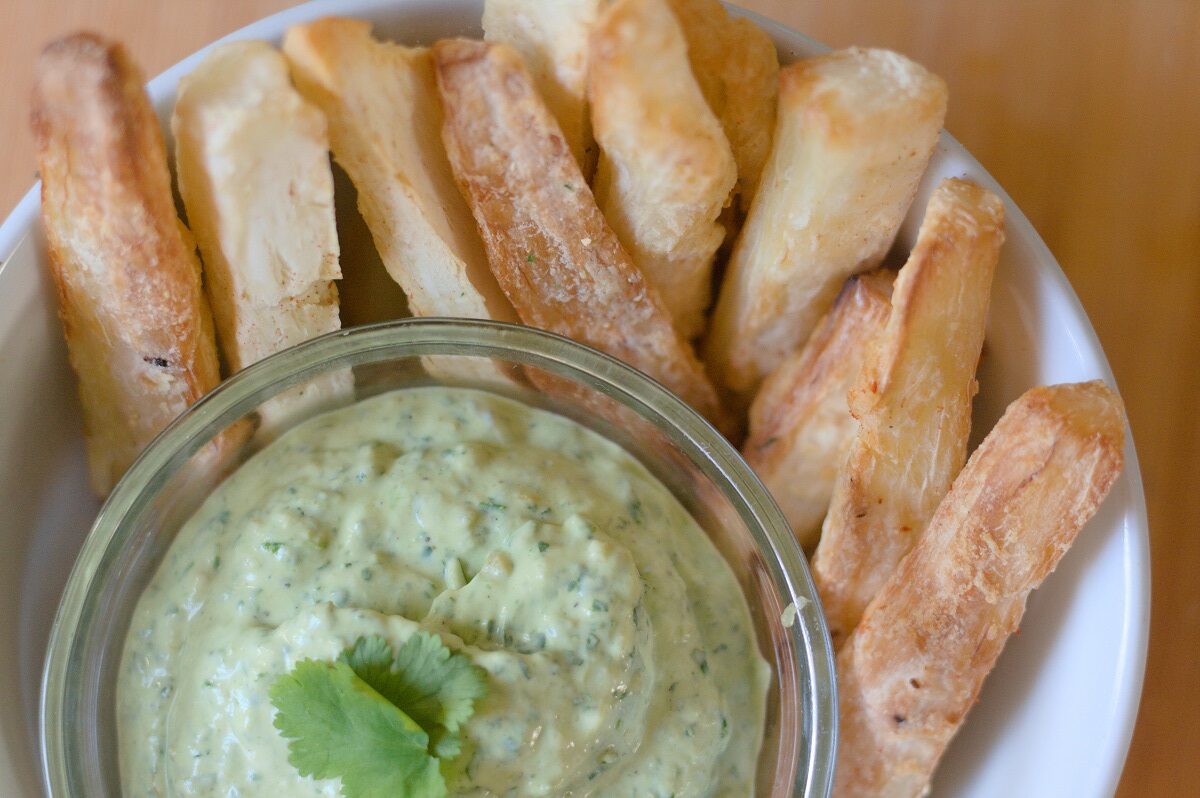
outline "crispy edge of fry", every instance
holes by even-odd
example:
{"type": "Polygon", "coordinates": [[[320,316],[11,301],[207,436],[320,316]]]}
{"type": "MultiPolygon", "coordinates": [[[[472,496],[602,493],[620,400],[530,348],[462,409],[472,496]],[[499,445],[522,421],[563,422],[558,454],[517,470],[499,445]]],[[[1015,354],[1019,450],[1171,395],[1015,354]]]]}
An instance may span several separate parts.
{"type": "Polygon", "coordinates": [[[742,17],[732,19],[718,0],[669,0],[685,34],[692,68],[710,107],[720,120],[735,157],[738,175],[736,190],[741,211],[749,211],[771,149],[777,104],[779,65],[777,51],[769,35],[750,20],[742,17]]]}
{"type": "Polygon", "coordinates": [[[598,205],[634,262],[658,292],[681,333],[689,340],[702,334],[711,297],[713,258],[726,233],[717,219],[736,181],[736,163],[719,121],[710,110],[691,72],[684,35],[666,0],[618,0],[600,16],[591,37],[588,95],[592,108],[594,134],[602,152],[593,186],[598,205]]]}
{"type": "Polygon", "coordinates": [[[764,382],[750,409],[749,436],[743,450],[744,456],[775,498],[801,545],[810,550],[818,541],[835,482],[858,425],[850,412],[847,395],[859,378],[868,351],[883,330],[889,315],[893,273],[882,270],[850,278],[804,348],[779,366],[764,382]]]}
{"type": "Polygon", "coordinates": [[[1019,624],[1028,594],[1053,570],[1087,520],[1092,517],[1121,471],[1125,423],[1121,399],[1099,381],[1032,389],[1012,404],[972,457],[935,513],[927,532],[869,606],[861,622],[839,654],[840,738],[835,791],[838,796],[916,796],[924,790],[942,753],[962,723],[1009,636],[1019,624]]]}
{"type": "Polygon", "coordinates": [[[589,35],[606,0],[485,0],[482,21],[486,40],[506,44],[521,54],[548,108],[557,121],[565,139],[586,178],[591,179],[597,160],[597,149],[594,141],[586,91],[590,58],[589,35]]]}
{"type": "Polygon", "coordinates": [[[429,49],[409,48],[373,39],[368,22],[341,18],[328,18],[288,29],[283,47],[299,92],[326,113],[334,156],[357,188],[360,209],[387,270],[406,293],[412,313],[421,316],[435,315],[515,321],[517,316],[493,277],[469,210],[457,190],[441,141],[441,112],[429,49]]]}
{"type": "Polygon", "coordinates": [[[542,102],[518,54],[506,45],[459,39],[438,41],[432,48],[445,110],[444,136],[453,171],[473,211],[489,253],[491,268],[525,323],[561,334],[602,350],[653,376],[725,431],[732,426],[690,345],[673,326],[665,306],[632,262],[601,214],[554,120],[542,102]]]}
{"type": "Polygon", "coordinates": [[[942,182],[932,195],[913,251],[896,279],[888,321],[866,360],[860,379],[850,393],[850,410],[860,423],[835,485],[812,569],[836,648],[857,623],[865,607],[915,543],[966,459],[977,366],[982,347],[992,281],[1003,238],[1003,202],[994,194],[965,180],[949,179],[942,182]]]}
{"type": "Polygon", "coordinates": [[[805,341],[849,275],[876,267],[889,248],[912,201],[938,138],[946,110],[945,82],[912,61],[890,51],[853,48],[791,64],[780,72],[780,93],[774,143],[758,193],[732,253],[706,340],[705,359],[718,383],[747,400],[764,377],[805,341]]]}
{"type": "Polygon", "coordinates": [[[106,494],[147,442],[220,379],[210,311],[202,291],[199,264],[189,233],[175,213],[162,130],[142,87],[144,78],[120,45],[83,32],[53,42],[43,52],[37,67],[31,117],[42,179],[42,216],[50,250],[50,262],[72,365],[78,376],[92,484],[98,494],[106,494]]]}

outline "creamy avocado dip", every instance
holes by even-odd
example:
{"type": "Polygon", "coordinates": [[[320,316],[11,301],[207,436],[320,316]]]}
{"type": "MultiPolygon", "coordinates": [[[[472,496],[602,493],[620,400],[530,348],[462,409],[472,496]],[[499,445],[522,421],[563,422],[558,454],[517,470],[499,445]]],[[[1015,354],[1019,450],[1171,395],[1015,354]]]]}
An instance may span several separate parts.
{"type": "Polygon", "coordinates": [[[135,610],[119,674],[117,711],[122,782],[128,796],[337,796],[340,782],[302,777],[288,762],[287,742],[275,731],[268,687],[303,658],[332,659],[361,636],[380,635],[398,645],[419,629],[432,632],[487,671],[488,691],[463,731],[464,747],[447,780],[452,796],[750,796],[762,737],[769,670],[758,649],[745,600],[726,562],[671,493],[624,450],[570,420],[480,391],[422,387],[388,393],[315,418],[279,438],[226,480],[183,527],[135,610]]]}

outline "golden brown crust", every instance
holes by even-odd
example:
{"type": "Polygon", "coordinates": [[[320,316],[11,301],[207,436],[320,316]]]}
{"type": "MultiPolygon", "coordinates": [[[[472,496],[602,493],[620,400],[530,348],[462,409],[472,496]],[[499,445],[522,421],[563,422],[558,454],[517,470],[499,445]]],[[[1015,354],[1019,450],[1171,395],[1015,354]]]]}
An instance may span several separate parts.
{"type": "Polygon", "coordinates": [[[770,151],[775,120],[778,91],[779,62],[774,44],[768,34],[746,18],[731,18],[718,0],[669,0],[684,31],[693,72],[710,107],[721,122],[737,163],[737,191],[741,210],[749,210],[770,151]]]}
{"type": "Polygon", "coordinates": [[[859,380],[867,351],[883,330],[889,314],[893,273],[882,270],[850,278],[830,311],[818,325],[805,347],[786,360],[765,380],[750,410],[749,436],[742,452],[782,509],[800,544],[808,549],[816,544],[837,476],[858,426],[847,404],[847,393],[859,380]]]}
{"type": "Polygon", "coordinates": [[[919,795],[928,784],[938,760],[965,717],[1007,639],[1020,623],[1027,596],[1052,570],[1104,498],[1121,470],[1125,423],[1121,400],[1099,381],[1032,389],[1013,403],[964,468],[930,522],[927,532],[879,592],[838,656],[840,739],[834,794],[840,798],[919,795]]]}
{"type": "Polygon", "coordinates": [[[944,180],[932,195],[915,247],[896,280],[888,324],[867,358],[860,379],[850,395],[850,409],[860,424],[836,483],[813,564],[813,573],[836,647],[855,626],[864,608],[917,540],[966,458],[972,399],[977,389],[974,376],[980,355],[993,275],[1003,237],[1003,203],[997,196],[965,180],[944,180]]]}
{"type": "Polygon", "coordinates": [[[373,39],[369,23],[360,20],[328,18],[288,29],[283,47],[300,93],[326,113],[334,156],[356,186],[360,209],[387,270],[406,293],[411,311],[416,314],[516,321],[516,315],[492,275],[470,213],[455,185],[441,140],[441,111],[429,48],[409,48],[373,39]]]}
{"type": "Polygon", "coordinates": [[[209,309],[201,290],[200,269],[190,236],[175,213],[162,131],[142,87],[143,77],[120,45],[83,32],[51,43],[39,59],[32,103],[32,121],[42,179],[42,214],[71,362],[79,378],[93,488],[104,495],[150,439],[220,379],[209,309]]]}
{"type": "Polygon", "coordinates": [[[559,130],[541,100],[517,53],[504,45],[457,39],[440,41],[432,48],[445,109],[444,137],[451,164],[462,191],[473,210],[489,254],[490,266],[524,323],[562,334],[605,351],[653,376],[711,420],[728,428],[728,421],[692,349],[673,326],[660,299],[634,265],[601,214],[559,130]]]}
{"type": "Polygon", "coordinates": [[[710,326],[704,356],[717,382],[748,400],[763,378],[805,341],[849,275],[876,267],[892,242],[914,196],[941,129],[946,107],[946,84],[925,69],[893,52],[852,48],[792,64],[780,72],[780,92],[774,142],[759,191],[735,245],[710,326]]]}
{"type": "Polygon", "coordinates": [[[728,201],[736,178],[736,164],[721,125],[709,108],[693,76],[682,31],[665,0],[618,0],[602,14],[591,37],[588,97],[592,107],[593,129],[602,154],[593,187],[598,205],[637,266],[659,293],[679,330],[689,339],[701,335],[711,298],[712,262],[726,230],[716,220],[728,201]]]}
{"type": "Polygon", "coordinates": [[[485,0],[482,21],[486,40],[506,44],[519,52],[549,110],[555,118],[584,175],[590,179],[596,166],[597,150],[593,139],[586,87],[590,59],[589,35],[606,0],[485,0]]]}

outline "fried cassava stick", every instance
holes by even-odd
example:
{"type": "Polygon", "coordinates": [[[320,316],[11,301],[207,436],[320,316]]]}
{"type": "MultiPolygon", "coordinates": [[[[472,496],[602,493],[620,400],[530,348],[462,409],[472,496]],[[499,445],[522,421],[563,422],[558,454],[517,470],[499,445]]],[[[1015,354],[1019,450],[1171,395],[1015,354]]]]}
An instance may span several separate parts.
{"type": "Polygon", "coordinates": [[[1013,403],[964,468],[933,517],[923,538],[882,587],[838,656],[840,735],[834,794],[841,798],[904,798],[923,794],[939,759],[977,697],[1008,636],[1018,628],[1028,595],[1055,567],[1087,520],[1093,515],[1121,471],[1125,421],[1120,399],[1100,381],[1032,389],[1013,403]]]}
{"type": "Polygon", "coordinates": [[[857,623],[864,608],[916,541],[965,460],[970,427],[972,398],[978,388],[974,377],[982,346],[992,280],[1003,238],[1003,204],[997,196],[967,181],[944,180],[931,197],[915,246],[894,285],[891,313],[851,396],[850,409],[860,423],[837,480],[813,564],[813,573],[836,647],[857,623]]]}
{"type": "Polygon", "coordinates": [[[585,175],[590,178],[596,163],[597,151],[593,140],[586,93],[589,58],[589,35],[605,0],[485,0],[482,21],[486,39],[508,45],[520,53],[550,111],[557,121],[567,143],[585,175]]]}
{"type": "Polygon", "coordinates": [[[406,293],[412,313],[421,316],[437,315],[515,321],[516,315],[495,281],[469,211],[456,187],[441,142],[441,109],[429,50],[381,42],[371,36],[369,23],[358,20],[329,18],[289,29],[283,45],[300,92],[327,114],[333,154],[357,188],[360,209],[387,270],[406,293]]]}
{"type": "Polygon", "coordinates": [[[914,196],[942,126],[946,105],[946,84],[923,68],[898,54],[882,50],[849,49],[792,64],[781,71],[777,122],[771,155],[755,200],[734,248],[706,339],[705,359],[718,382],[748,400],[763,378],[805,341],[849,275],[876,267],[890,246],[914,196]]]}
{"type": "Polygon", "coordinates": [[[121,47],[92,34],[76,34],[48,45],[38,64],[33,95],[32,121],[42,180],[42,215],[71,363],[79,379],[92,485],[99,494],[106,494],[144,446],[183,410],[218,383],[220,377],[211,317],[201,286],[200,267],[191,238],[176,214],[162,131],[143,89],[143,76],[121,47]]]}
{"type": "Polygon", "coordinates": [[[728,429],[728,419],[689,344],[673,326],[665,306],[631,260],[602,216],[557,126],[541,100],[517,53],[504,45],[457,39],[440,41],[432,48],[445,109],[444,136],[450,163],[482,233],[496,277],[526,324],[557,332],[607,352],[653,376],[711,420],[728,429]]]}
{"type": "Polygon", "coordinates": [[[666,0],[619,0],[603,12],[592,34],[588,95],[592,106],[594,134],[602,151],[594,184],[596,201],[633,260],[666,304],[678,329],[689,339],[702,333],[711,296],[713,258],[726,232],[716,219],[729,200],[737,170],[728,141],[692,75],[683,33],[666,0]]]}
{"type": "Polygon", "coordinates": [[[776,112],[779,68],[777,52],[769,35],[750,20],[742,17],[732,18],[718,0],[669,0],[684,32],[693,72],[710,107],[719,120],[731,145],[738,172],[736,190],[742,210],[749,210],[770,151],[776,112]]]}
{"type": "MultiPolygon", "coordinates": [[[[231,371],[237,371],[277,351],[340,328],[338,292],[333,281],[341,276],[325,116],[304,100],[291,85],[286,59],[265,41],[239,41],[218,46],[182,81],[172,120],[180,191],[203,257],[205,284],[211,302],[219,346],[231,371]]],[[[303,385],[299,394],[275,400],[261,410],[278,410],[348,390],[348,374],[303,385]]]]}
{"type": "Polygon", "coordinates": [[[808,549],[817,544],[837,476],[858,426],[849,409],[847,395],[860,377],[866,354],[882,332],[889,314],[893,273],[882,270],[851,278],[804,348],[780,365],[764,383],[750,409],[749,436],[742,452],[779,504],[799,542],[808,549]]]}

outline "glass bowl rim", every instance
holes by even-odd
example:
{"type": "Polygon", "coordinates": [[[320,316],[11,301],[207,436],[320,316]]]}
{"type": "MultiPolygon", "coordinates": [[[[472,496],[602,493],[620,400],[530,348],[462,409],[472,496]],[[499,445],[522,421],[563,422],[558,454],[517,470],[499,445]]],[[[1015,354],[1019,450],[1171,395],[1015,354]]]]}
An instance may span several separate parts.
{"type": "Polygon", "coordinates": [[[147,446],[102,504],[73,565],[50,631],[39,700],[39,735],[44,786],[50,795],[69,795],[69,768],[64,719],[69,678],[81,644],[80,627],[97,587],[108,574],[104,565],[129,542],[121,535],[128,517],[157,492],[161,480],[224,426],[218,423],[240,405],[256,406],[255,396],[271,387],[293,383],[346,359],[348,367],[397,348],[432,347],[434,351],[403,353],[413,357],[440,353],[438,347],[468,347],[472,355],[497,357],[533,365],[552,364],[605,386],[608,394],[670,435],[717,485],[755,537],[756,548],[776,564],[796,612],[795,654],[811,678],[799,688],[810,713],[801,720],[812,743],[807,758],[798,762],[805,795],[826,796],[831,790],[837,740],[837,695],[833,649],[805,557],[773,498],[735,448],[704,418],[647,375],[606,354],[562,336],[526,326],[495,321],[425,317],[400,319],[333,332],[271,355],[228,378],[178,417],[147,446]],[[763,552],[761,536],[770,546],[763,552]]]}

